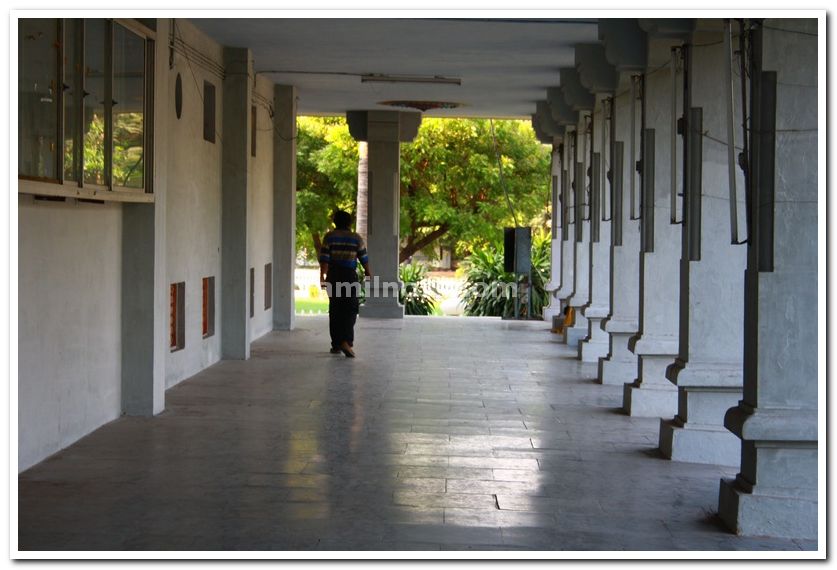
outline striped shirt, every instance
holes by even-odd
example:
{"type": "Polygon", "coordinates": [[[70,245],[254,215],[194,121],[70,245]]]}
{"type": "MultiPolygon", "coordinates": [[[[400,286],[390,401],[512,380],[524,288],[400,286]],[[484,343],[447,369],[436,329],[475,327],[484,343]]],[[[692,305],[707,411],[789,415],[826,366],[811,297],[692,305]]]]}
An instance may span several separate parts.
{"type": "Polygon", "coordinates": [[[369,261],[366,248],[363,238],[358,234],[349,230],[333,229],[324,236],[321,247],[319,261],[334,266],[356,269],[358,260],[364,265],[369,261]]]}

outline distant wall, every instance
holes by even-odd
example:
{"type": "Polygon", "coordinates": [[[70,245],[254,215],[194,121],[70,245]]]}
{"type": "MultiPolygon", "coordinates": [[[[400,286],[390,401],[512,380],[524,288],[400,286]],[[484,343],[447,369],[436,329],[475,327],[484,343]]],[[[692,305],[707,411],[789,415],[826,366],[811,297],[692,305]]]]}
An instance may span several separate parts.
{"type": "MultiPolygon", "coordinates": [[[[166,206],[167,283],[185,282],[185,348],[168,354],[166,362],[166,386],[170,387],[191,376],[220,359],[221,315],[220,295],[221,279],[221,154],[223,140],[221,113],[223,102],[223,86],[220,78],[178,53],[174,58],[174,65],[170,72],[171,97],[169,105],[156,111],[167,116],[169,154],[166,206]],[[202,339],[202,278],[215,276],[215,331],[213,336],[202,339]],[[204,80],[215,85],[216,109],[216,142],[212,143],[203,139],[203,100],[204,80]],[[174,89],[178,73],[181,77],[183,101],[181,119],[176,117],[174,89]]],[[[222,66],[222,47],[185,20],[178,19],[176,29],[178,36],[218,64],[222,66]]]]}

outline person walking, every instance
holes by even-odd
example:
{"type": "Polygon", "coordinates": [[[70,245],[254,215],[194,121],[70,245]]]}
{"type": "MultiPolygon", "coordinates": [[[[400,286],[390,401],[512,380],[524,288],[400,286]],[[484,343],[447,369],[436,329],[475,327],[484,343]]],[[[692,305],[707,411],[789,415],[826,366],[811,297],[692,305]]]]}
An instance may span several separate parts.
{"type": "Polygon", "coordinates": [[[354,327],[359,310],[360,284],[357,271],[358,261],[362,266],[367,277],[372,277],[365,244],[363,238],[351,229],[352,217],[347,211],[337,210],[331,217],[336,229],[327,232],[323,239],[319,257],[321,285],[326,289],[329,297],[329,326],[331,341],[331,354],[337,354],[341,352],[347,357],[354,358],[355,354],[353,350],[354,327]]]}

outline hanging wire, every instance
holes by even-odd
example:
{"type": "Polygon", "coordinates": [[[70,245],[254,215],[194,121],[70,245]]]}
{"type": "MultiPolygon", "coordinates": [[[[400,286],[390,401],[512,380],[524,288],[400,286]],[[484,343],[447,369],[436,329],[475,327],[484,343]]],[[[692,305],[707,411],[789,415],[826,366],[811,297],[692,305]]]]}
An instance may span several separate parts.
{"type": "Polygon", "coordinates": [[[513,217],[516,227],[519,227],[517,216],[509,196],[504,179],[501,156],[500,154],[494,127],[493,119],[489,119],[490,125],[490,129],[493,141],[494,148],[499,171],[499,179],[506,199],[507,205],[513,217]]]}

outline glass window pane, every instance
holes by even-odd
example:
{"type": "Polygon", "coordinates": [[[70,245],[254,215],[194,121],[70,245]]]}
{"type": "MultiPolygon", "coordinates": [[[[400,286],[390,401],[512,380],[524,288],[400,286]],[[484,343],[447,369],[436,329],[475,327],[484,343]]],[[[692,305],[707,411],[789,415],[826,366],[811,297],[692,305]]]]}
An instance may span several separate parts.
{"type": "Polygon", "coordinates": [[[106,21],[98,19],[85,20],[85,30],[84,47],[85,63],[84,76],[86,96],[84,98],[84,145],[83,149],[84,183],[105,185],[107,182],[105,176],[105,117],[104,109],[105,97],[105,53],[106,21]]]}
{"type": "Polygon", "coordinates": [[[113,69],[114,74],[113,83],[113,185],[132,188],[143,188],[144,158],[143,152],[145,43],[144,39],[116,23],[114,29],[113,69]]]}
{"type": "Polygon", "coordinates": [[[64,60],[63,64],[64,114],[63,150],[64,154],[64,180],[77,181],[78,179],[80,156],[77,145],[81,142],[80,129],[80,119],[82,91],[81,78],[81,59],[79,51],[80,46],[79,42],[81,21],[67,19],[64,26],[64,60]]]}
{"type": "Polygon", "coordinates": [[[19,94],[18,163],[19,175],[57,179],[58,111],[59,96],[58,91],[59,66],[58,19],[19,19],[19,94]]]}

